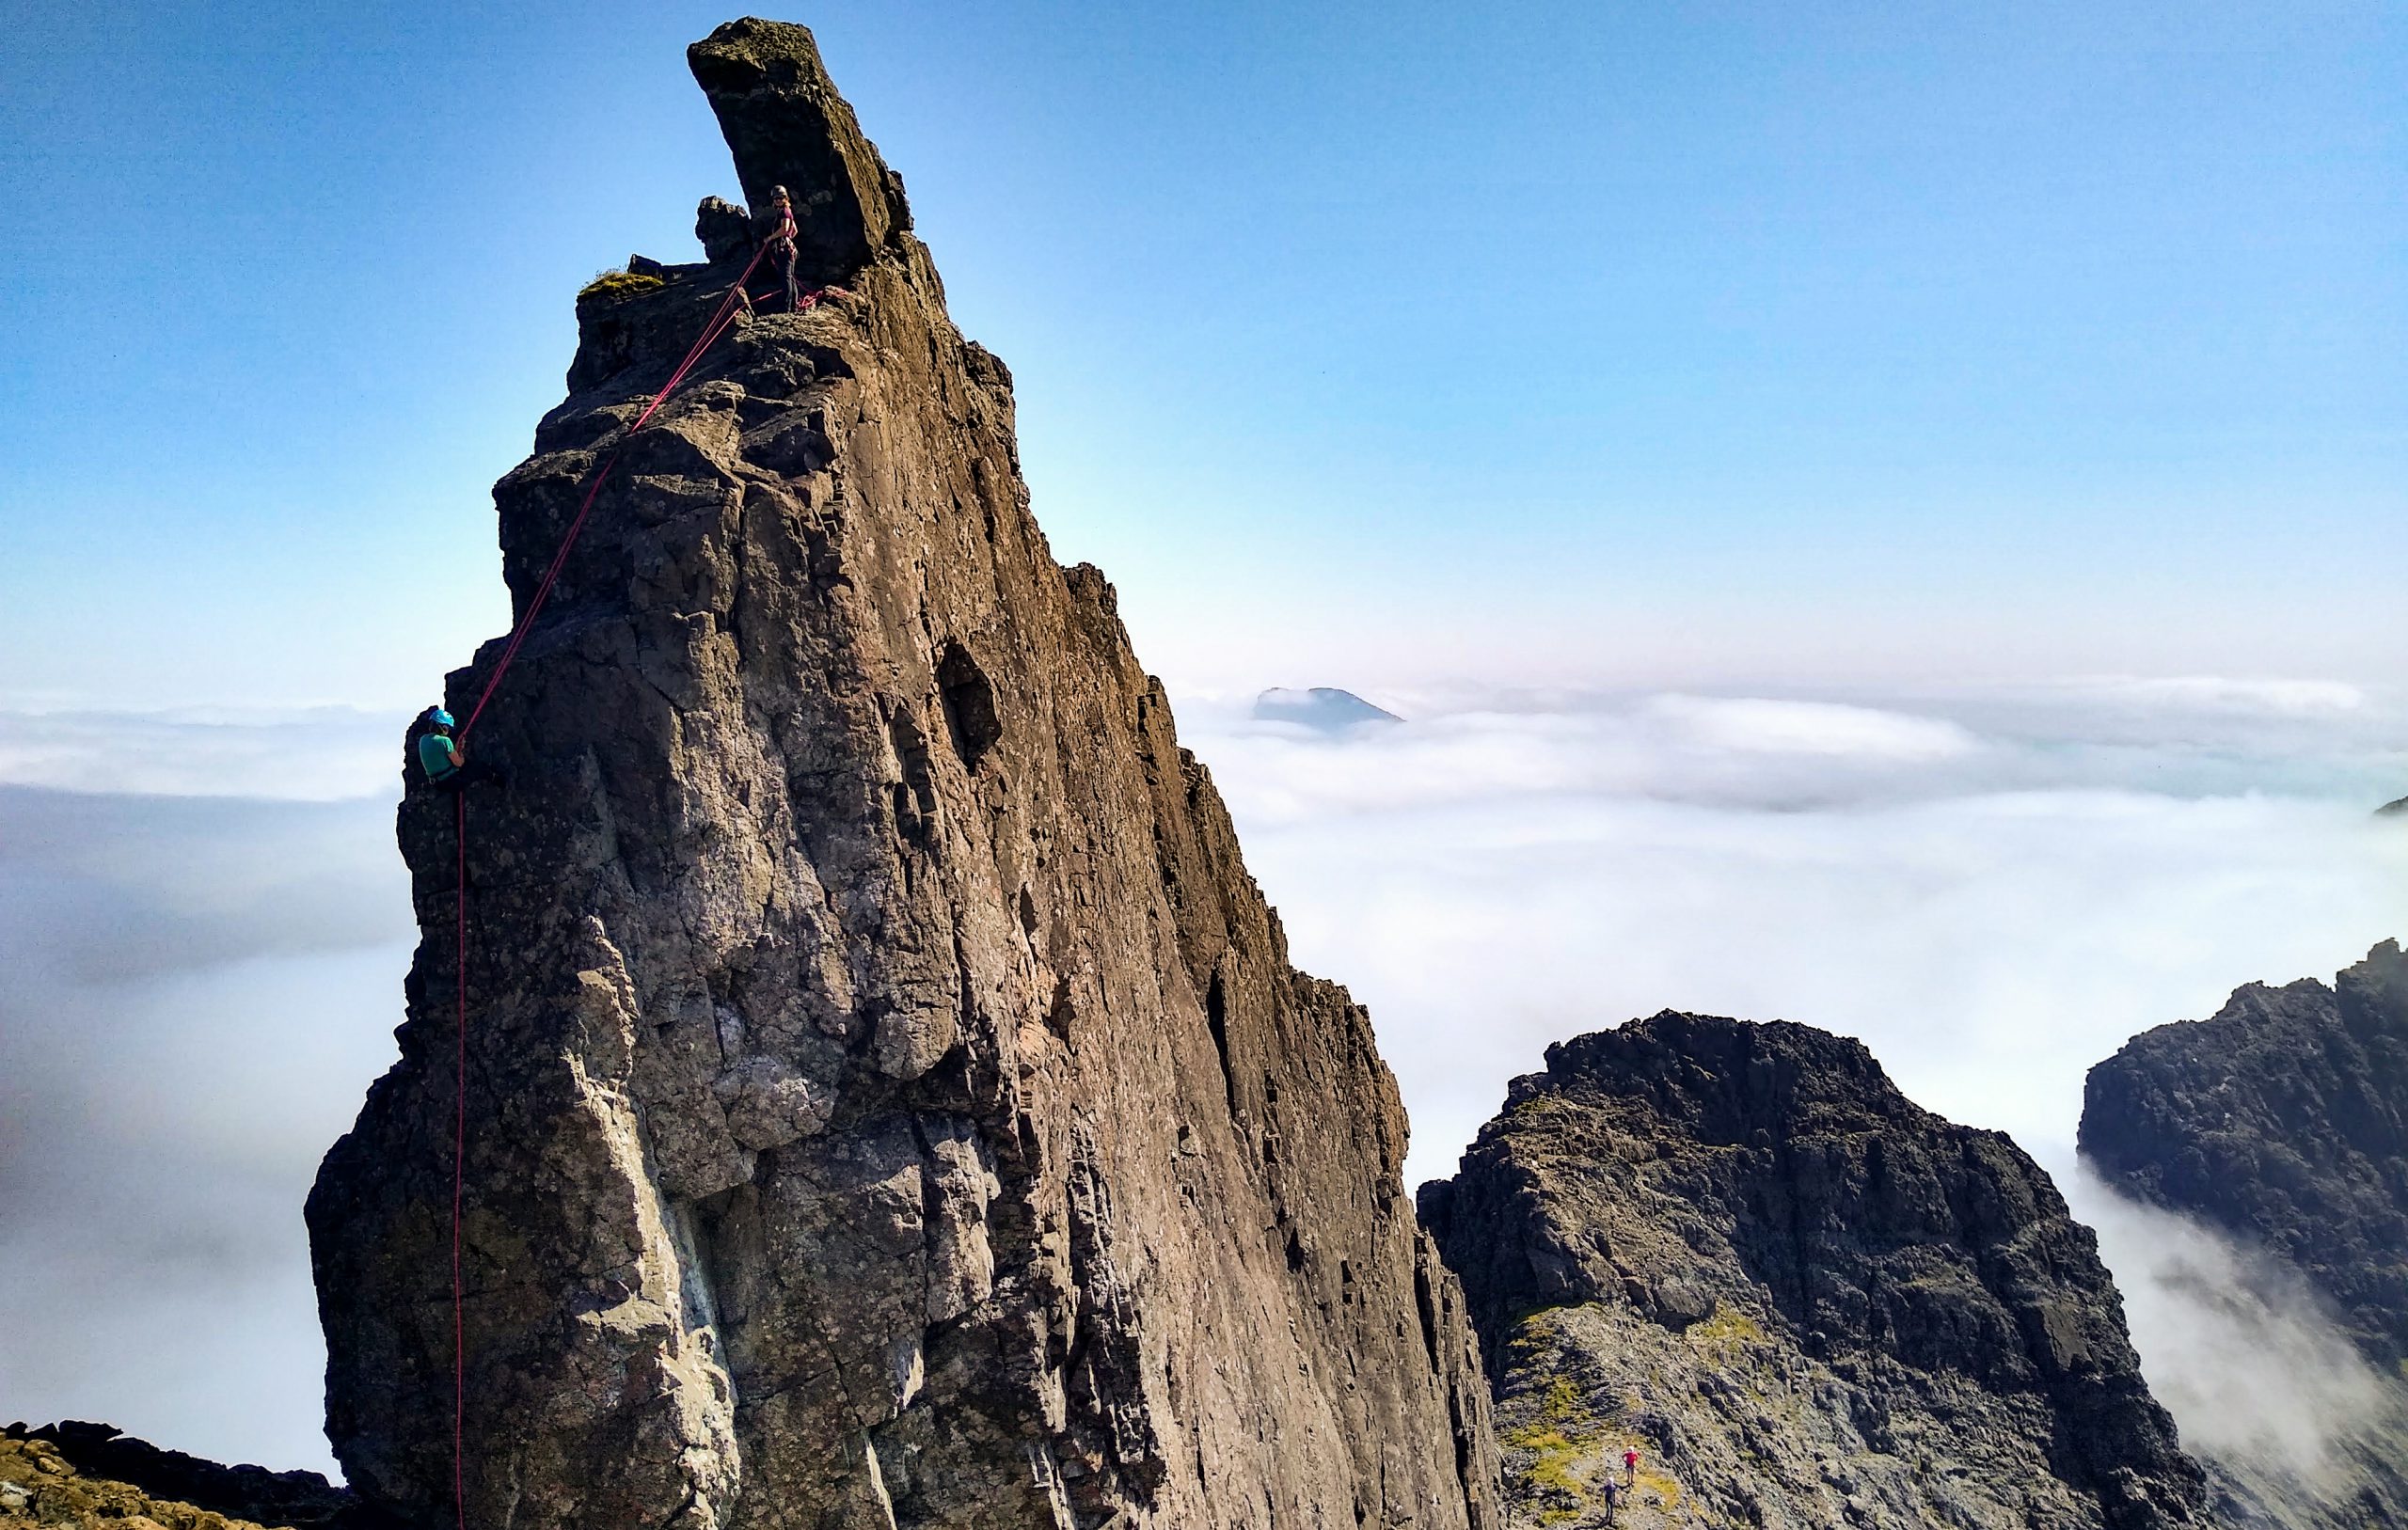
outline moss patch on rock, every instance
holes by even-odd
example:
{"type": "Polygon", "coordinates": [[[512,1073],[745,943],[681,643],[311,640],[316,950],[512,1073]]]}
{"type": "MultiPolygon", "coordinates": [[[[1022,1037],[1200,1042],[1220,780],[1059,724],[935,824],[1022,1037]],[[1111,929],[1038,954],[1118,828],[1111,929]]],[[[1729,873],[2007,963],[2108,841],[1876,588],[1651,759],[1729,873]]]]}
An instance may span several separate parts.
{"type": "Polygon", "coordinates": [[[264,1530],[253,1522],[235,1520],[185,1504],[154,1499],[126,1484],[81,1475],[49,1442],[39,1440],[0,1439],[0,1530],[37,1526],[127,1530],[264,1530]]]}
{"type": "Polygon", "coordinates": [[[578,293],[578,301],[616,301],[663,288],[667,282],[658,276],[631,272],[622,269],[612,269],[597,274],[578,293]]]}

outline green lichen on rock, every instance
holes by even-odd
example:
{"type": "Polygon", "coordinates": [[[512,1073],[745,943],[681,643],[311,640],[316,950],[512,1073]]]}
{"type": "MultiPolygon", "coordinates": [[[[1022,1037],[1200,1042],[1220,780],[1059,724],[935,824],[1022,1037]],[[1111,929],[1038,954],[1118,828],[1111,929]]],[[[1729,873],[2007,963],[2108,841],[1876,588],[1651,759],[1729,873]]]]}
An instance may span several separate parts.
{"type": "Polygon", "coordinates": [[[2205,1484],[2141,1381],[2111,1280],[2045,1175],[2004,1138],[1945,1122],[1905,1099],[1860,1044],[1800,1027],[1668,1013],[1550,1048],[1546,1073],[1515,1080],[1509,1110],[1483,1128],[1456,1178],[1423,1189],[1423,1218],[1464,1280],[1497,1384],[1511,1508],[1518,1524],[1603,1523],[1608,1479],[1622,1530],[1821,1530],[1843,1523],[1856,1530],[2142,1530],[2205,1523],[2205,1484]]]}
{"type": "Polygon", "coordinates": [[[1688,1326],[1683,1335],[1688,1342],[1726,1371],[1751,1372],[1758,1367],[1757,1353],[1770,1344],[1765,1329],[1753,1316],[1724,1301],[1718,1301],[1713,1314],[1688,1326]]]}
{"type": "Polygon", "coordinates": [[[578,300],[615,301],[661,289],[666,285],[664,278],[655,275],[630,272],[623,269],[610,269],[595,275],[578,293],[578,300]]]}
{"type": "Polygon", "coordinates": [[[1746,1344],[1761,1344],[1766,1341],[1762,1325],[1749,1315],[1723,1302],[1719,1302],[1713,1314],[1689,1327],[1686,1334],[1692,1342],[1717,1348],[1728,1349],[1746,1344]]]}
{"type": "MultiPolygon", "coordinates": [[[[1578,1520],[1592,1505],[1597,1447],[1607,1434],[1605,1424],[1573,1380],[1558,1375],[1540,1392],[1507,1405],[1508,1426],[1500,1431],[1508,1495],[1521,1515],[1543,1526],[1578,1520]]],[[[1560,1337],[1552,1313],[1535,1316],[1514,1342],[1542,1348],[1560,1337]]]]}
{"type": "Polygon", "coordinates": [[[41,1526],[71,1530],[105,1526],[127,1530],[148,1525],[171,1530],[261,1530],[253,1522],[235,1520],[185,1504],[154,1499],[128,1484],[88,1476],[78,1472],[53,1444],[43,1440],[0,1439],[0,1527],[41,1526]]]}
{"type": "Polygon", "coordinates": [[[350,1492],[308,1471],[272,1472],[255,1465],[229,1466],[151,1444],[100,1422],[68,1420],[36,1427],[20,1422],[0,1427],[0,1530],[24,1530],[28,1527],[104,1527],[108,1530],[246,1530],[254,1525],[289,1530],[395,1530],[391,1524],[364,1511],[350,1492]]]}

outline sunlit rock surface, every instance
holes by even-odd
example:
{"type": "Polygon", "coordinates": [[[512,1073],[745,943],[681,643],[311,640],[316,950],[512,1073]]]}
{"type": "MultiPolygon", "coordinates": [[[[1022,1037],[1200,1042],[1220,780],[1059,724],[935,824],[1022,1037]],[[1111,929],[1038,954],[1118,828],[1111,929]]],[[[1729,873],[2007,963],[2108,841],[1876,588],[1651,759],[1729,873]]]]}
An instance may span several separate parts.
{"type": "Polygon", "coordinates": [[[2127,1527],[2205,1523],[2202,1478],[2141,1379],[2114,1284],[2048,1177],[2004,1135],[1952,1125],[1906,1100],[1861,1043],[1800,1027],[1667,1013],[1549,1048],[1546,1072],[1519,1079],[1452,1178],[1422,1187],[1422,1215],[1465,1285],[1495,1377],[1512,1508],[1522,1523],[1590,1522],[1630,1446],[1642,1454],[1623,1522],[1642,1525],[2127,1527]]]}
{"type": "MultiPolygon", "coordinates": [[[[508,789],[473,788],[467,812],[467,1490],[469,1523],[519,1526],[1479,1526],[1496,1523],[1486,1396],[1461,1301],[1401,1191],[1406,1120],[1364,1013],[1338,987],[1294,971],[1205,768],[1180,748],[1162,690],[1137,664],[1101,574],[1056,565],[1028,511],[1005,366],[955,330],[902,197],[799,28],[752,21],[723,27],[691,54],[755,206],[776,183],[796,193],[807,287],[838,281],[848,295],[741,322],[646,430],[625,435],[748,256],[739,214],[706,205],[701,223],[720,259],[587,294],[568,396],[496,492],[506,577],[522,610],[600,462],[624,453],[555,593],[468,749],[509,771],[508,789]]],[[[452,803],[414,783],[399,815],[421,929],[399,1063],[326,1159],[309,1205],[336,1452],[361,1493],[423,1522],[451,1522],[454,844],[452,803]]],[[[466,716],[499,650],[450,677],[449,707],[466,716]]]]}

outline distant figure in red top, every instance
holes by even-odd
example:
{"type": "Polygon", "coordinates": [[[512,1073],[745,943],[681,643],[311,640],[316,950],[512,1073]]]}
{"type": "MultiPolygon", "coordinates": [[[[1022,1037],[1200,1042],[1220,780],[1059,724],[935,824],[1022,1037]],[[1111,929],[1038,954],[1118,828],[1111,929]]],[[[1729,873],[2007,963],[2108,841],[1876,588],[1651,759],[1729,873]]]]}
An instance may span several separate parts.
{"type": "Polygon", "coordinates": [[[1625,1471],[1624,1482],[1626,1486],[1635,1486],[1636,1471],[1640,1454],[1635,1445],[1626,1447],[1624,1457],[1625,1471]]]}
{"type": "Polygon", "coordinates": [[[802,305],[796,271],[799,231],[786,187],[773,187],[773,214],[777,225],[769,237],[769,244],[780,259],[788,304],[788,312],[799,311],[802,305]]]}

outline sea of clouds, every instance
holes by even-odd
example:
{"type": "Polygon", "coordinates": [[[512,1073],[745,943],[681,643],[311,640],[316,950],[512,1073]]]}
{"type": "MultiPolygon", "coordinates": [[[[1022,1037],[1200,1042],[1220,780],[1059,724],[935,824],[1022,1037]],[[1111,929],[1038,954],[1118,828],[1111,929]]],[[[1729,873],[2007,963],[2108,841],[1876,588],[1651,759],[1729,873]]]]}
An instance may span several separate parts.
{"type": "MultiPolygon", "coordinates": [[[[388,803],[84,793],[0,784],[0,1408],[13,1418],[96,1418],[205,1457],[332,1470],[321,1430],[323,1360],[300,1207],[321,1154],[348,1125],[366,1085],[389,1061],[413,928],[388,803]]],[[[191,765],[180,755],[141,779],[168,784],[191,765]]]]}
{"type": "Polygon", "coordinates": [[[1414,1178],[1443,1174],[1517,1073],[1540,1068],[1547,1042],[1667,1008],[1808,1023],[1862,1037],[1914,1098],[1956,1119],[2012,1131],[2036,1153],[2071,1144],[2083,1071],[2142,1028],[2212,1012],[2241,982],[2326,976],[2408,924],[2408,826],[2370,812],[2408,787],[2408,723],[2397,706],[2347,685],[2199,680],[2104,681],[1883,697],[1723,696],[1652,693],[1376,693],[1369,698],[1409,719],[1329,733],[1253,718],[1244,699],[1183,706],[1183,730],[1228,797],[1255,873],[1284,914],[1299,965],[1347,983],[1370,1007],[1415,1117],[1414,1178]]]}
{"type": "MultiPolygon", "coordinates": [[[[2408,824],[2368,811],[2408,790],[2408,718],[2398,698],[2335,682],[2104,678],[1952,690],[1740,694],[1460,687],[1368,693],[1407,720],[1329,733],[1250,717],[1249,697],[1180,696],[1183,735],[1212,769],[1302,967],[1346,983],[1371,1011],[1415,1121],[1411,1179],[1440,1175],[1549,1042],[1668,1007],[1811,1023],[1863,1037],[1913,1098],[1956,1119],[2006,1129],[2067,1176],[2083,1071],[2142,1028],[2212,1012],[2239,983],[2324,976],[2408,928],[2408,824]]],[[[24,1417],[98,1416],[182,1449],[280,1466],[330,1466],[317,1429],[321,1361],[299,1207],[318,1158],[389,1057],[413,928],[390,831],[403,718],[332,709],[286,715],[0,713],[0,1408],[24,1417]]],[[[2191,1395],[2178,1319],[2140,1348],[2194,1438],[2313,1460],[2316,1445],[2191,1395]]],[[[2129,1290],[2199,1289],[2213,1257],[2149,1261],[2178,1239],[2140,1219],[2108,1242],[2129,1290]]],[[[2084,1190],[2104,1235],[2116,1205],[2084,1190]]]]}

